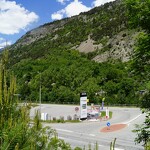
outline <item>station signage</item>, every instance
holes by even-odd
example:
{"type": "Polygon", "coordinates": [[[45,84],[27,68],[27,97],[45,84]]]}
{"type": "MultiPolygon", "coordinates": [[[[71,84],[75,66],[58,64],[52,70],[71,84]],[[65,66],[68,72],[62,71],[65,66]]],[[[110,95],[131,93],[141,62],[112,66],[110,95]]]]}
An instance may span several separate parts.
{"type": "Polygon", "coordinates": [[[84,93],[80,93],[80,120],[83,120],[87,119],[87,95],[84,91],[84,93]]]}

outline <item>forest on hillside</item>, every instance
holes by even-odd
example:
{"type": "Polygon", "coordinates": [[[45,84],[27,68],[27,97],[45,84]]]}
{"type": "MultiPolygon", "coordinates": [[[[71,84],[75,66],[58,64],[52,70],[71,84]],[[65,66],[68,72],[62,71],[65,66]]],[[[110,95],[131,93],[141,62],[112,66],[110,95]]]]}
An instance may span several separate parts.
{"type": "MultiPolygon", "coordinates": [[[[36,40],[30,44],[20,45],[19,46],[13,45],[9,53],[9,63],[8,65],[10,72],[14,72],[17,79],[17,86],[18,84],[17,92],[20,96],[20,100],[27,101],[38,102],[39,98],[39,90],[41,86],[41,96],[42,102],[53,103],[79,103],[79,98],[80,92],[86,92],[91,103],[101,103],[103,97],[105,97],[107,105],[114,104],[139,105],[140,90],[148,89],[150,82],[145,82],[141,77],[141,73],[150,68],[148,67],[143,68],[143,61],[137,62],[138,61],[136,57],[141,57],[142,53],[135,53],[135,57],[128,62],[124,63],[119,60],[111,60],[107,62],[97,63],[91,60],[94,55],[98,53],[98,51],[86,54],[78,52],[75,48],[73,49],[72,47],[85,40],[89,34],[97,42],[108,43],[102,38],[106,36],[110,37],[118,32],[132,25],[126,23],[128,18],[126,14],[127,12],[124,3],[120,1],[115,2],[107,3],[100,7],[95,8],[86,13],[82,13],[78,16],[68,19],[64,19],[66,22],[63,27],[58,28],[59,25],[61,25],[61,21],[54,22],[57,28],[55,32],[51,32],[44,37],[36,40]],[[141,67],[141,72],[136,70],[136,66],[141,67]]],[[[105,50],[109,51],[110,48],[108,44],[102,51],[105,50]]],[[[19,40],[20,42],[30,36],[28,33],[24,38],[19,40]]],[[[45,24],[44,27],[53,24],[45,24]]]]}
{"type": "Polygon", "coordinates": [[[80,92],[86,91],[91,103],[101,103],[102,98],[105,97],[107,104],[138,104],[138,98],[140,90],[144,89],[144,85],[141,86],[139,82],[137,82],[137,76],[133,76],[130,69],[130,63],[125,64],[119,61],[113,64],[109,63],[98,63],[89,60],[77,51],[67,50],[69,51],[56,51],[54,55],[49,55],[43,58],[35,60],[30,59],[22,60],[20,63],[13,66],[13,71],[19,80],[18,81],[19,86],[18,91],[21,95],[21,100],[30,100],[34,102],[38,102],[39,96],[39,89],[41,84],[42,102],[67,103],[79,103],[79,98],[80,92]]]}

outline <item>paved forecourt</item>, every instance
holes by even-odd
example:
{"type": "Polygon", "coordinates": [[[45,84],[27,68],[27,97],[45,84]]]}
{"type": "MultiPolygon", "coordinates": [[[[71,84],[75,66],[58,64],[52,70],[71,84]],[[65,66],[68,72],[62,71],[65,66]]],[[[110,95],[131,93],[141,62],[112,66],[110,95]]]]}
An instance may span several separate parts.
{"type": "Polygon", "coordinates": [[[41,107],[40,105],[37,107],[32,108],[30,113],[30,117],[33,118],[35,114],[36,109],[37,110],[40,110],[42,114],[43,113],[47,113],[48,115],[48,119],[50,120],[51,118],[51,120],[55,117],[57,119],[61,119],[59,118],[63,116],[66,121],[68,116],[69,116],[73,117],[76,113],[79,117],[80,113],[79,111],[75,111],[76,106],[77,107],[79,108],[79,106],[77,105],[63,105],[47,104],[41,104],[41,107]]]}
{"type": "MultiPolygon", "coordinates": [[[[85,146],[88,147],[89,142],[94,148],[94,145],[97,141],[99,148],[99,149],[108,150],[111,142],[116,138],[117,138],[116,143],[116,150],[143,150],[143,147],[140,145],[135,145],[134,138],[135,140],[136,134],[131,131],[135,128],[134,124],[139,124],[143,122],[145,117],[141,112],[139,108],[131,108],[123,107],[125,108],[115,107],[110,107],[109,110],[113,112],[113,116],[112,119],[106,121],[102,121],[98,120],[94,122],[84,121],[77,123],[44,123],[44,126],[50,126],[55,129],[57,130],[59,137],[72,145],[72,147],[80,146],[81,147],[85,146]],[[107,126],[108,122],[111,123],[109,127],[107,126]]],[[[75,111],[75,108],[80,106],[73,105],[75,106],[63,105],[56,105],[42,104],[41,106],[41,112],[44,113],[48,113],[48,116],[60,118],[58,117],[63,116],[66,118],[68,115],[72,116],[75,114],[79,114],[80,113],[75,111]]],[[[40,107],[36,107],[31,109],[31,111],[30,116],[33,117],[34,115],[35,110],[39,109],[40,107]]],[[[104,110],[106,109],[104,106],[104,110]]]]}

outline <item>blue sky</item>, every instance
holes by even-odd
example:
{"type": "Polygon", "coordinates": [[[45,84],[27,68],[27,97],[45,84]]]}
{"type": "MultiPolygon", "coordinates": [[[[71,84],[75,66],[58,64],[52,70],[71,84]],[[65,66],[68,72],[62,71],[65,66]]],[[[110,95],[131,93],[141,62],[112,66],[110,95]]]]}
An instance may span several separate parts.
{"type": "Polygon", "coordinates": [[[51,22],[55,20],[60,20],[60,19],[77,15],[82,12],[85,12],[97,6],[103,5],[103,4],[107,2],[113,1],[115,0],[0,0],[0,48],[4,47],[6,44],[6,40],[8,45],[10,45],[17,41],[18,39],[28,31],[46,23],[51,22]]]}

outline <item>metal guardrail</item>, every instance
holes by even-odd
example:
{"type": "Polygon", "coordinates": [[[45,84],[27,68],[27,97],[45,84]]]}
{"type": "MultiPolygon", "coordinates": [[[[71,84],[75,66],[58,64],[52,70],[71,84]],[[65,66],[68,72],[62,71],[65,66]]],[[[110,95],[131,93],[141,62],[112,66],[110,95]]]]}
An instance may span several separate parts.
{"type": "MultiPolygon", "coordinates": [[[[139,107],[139,105],[137,104],[105,104],[105,107],[118,107],[116,106],[121,107],[139,107]]],[[[43,102],[43,104],[60,104],[73,105],[80,105],[79,101],[78,103],[72,102],[61,102],[55,101],[57,102],[43,102]]],[[[94,103],[95,106],[101,106],[101,103],[97,104],[98,103],[94,103]]],[[[87,104],[90,106],[91,104],[92,103],[87,104]]]]}
{"type": "MultiPolygon", "coordinates": [[[[105,105],[103,106],[108,107],[140,107],[140,105],[138,104],[111,104],[105,103],[105,105]]],[[[61,104],[68,105],[80,105],[80,102],[66,102],[56,101],[52,102],[42,101],[42,104],[58,104],[63,105],[61,104]]],[[[39,104],[39,102],[33,101],[35,102],[30,101],[26,101],[27,104],[27,102],[30,103],[35,103],[39,104]]],[[[99,103],[94,103],[95,106],[100,106],[103,104],[99,103]]],[[[20,101],[20,103],[23,103],[25,101],[20,101]]],[[[88,103],[88,106],[92,105],[90,104],[92,103],[88,103]]]]}

